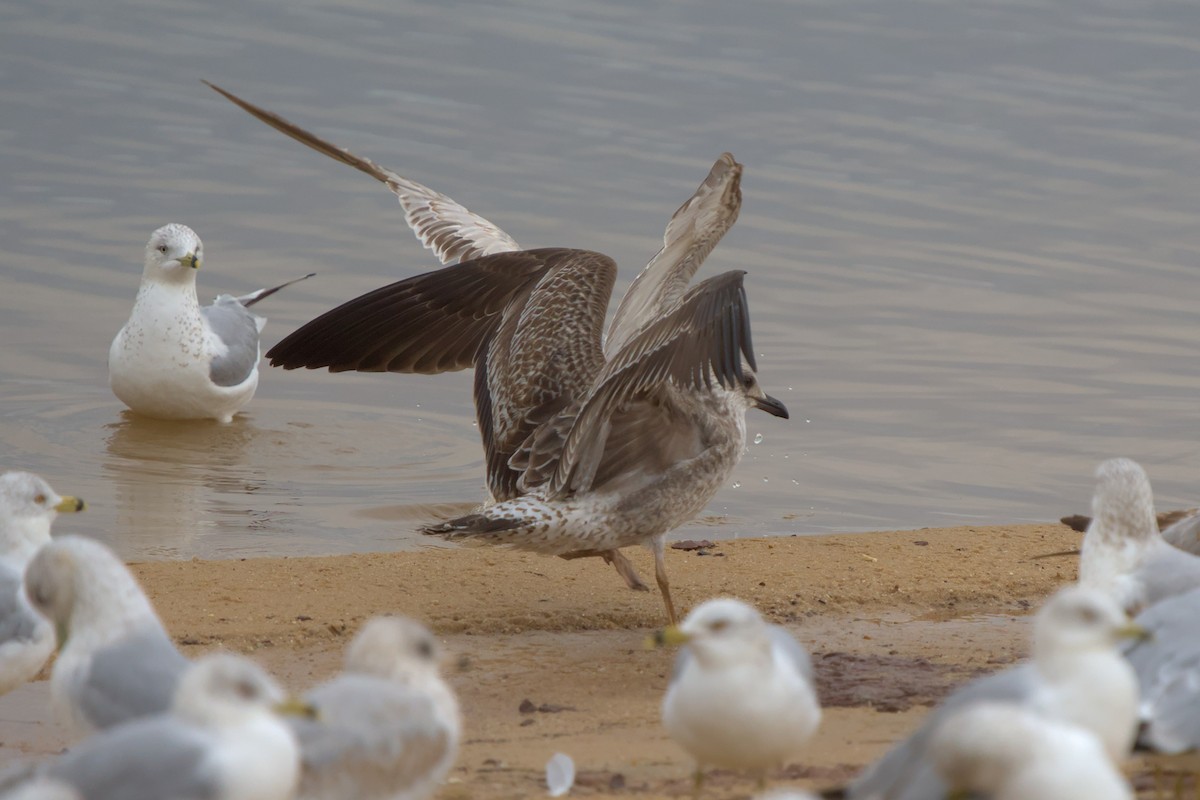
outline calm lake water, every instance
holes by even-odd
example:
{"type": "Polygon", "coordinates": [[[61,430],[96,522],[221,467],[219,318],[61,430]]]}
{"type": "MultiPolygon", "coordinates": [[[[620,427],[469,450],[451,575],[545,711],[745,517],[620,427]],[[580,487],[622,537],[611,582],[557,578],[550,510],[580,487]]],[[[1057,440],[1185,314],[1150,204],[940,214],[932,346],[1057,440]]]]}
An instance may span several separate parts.
{"type": "Polygon", "coordinates": [[[676,535],[734,536],[1050,519],[1086,508],[1098,459],[1127,454],[1147,466],[1163,505],[1194,502],[1200,493],[1200,374],[1196,354],[1200,284],[1200,8],[1190,3],[869,0],[865,2],[584,2],[521,0],[481,3],[48,0],[0,3],[0,457],[4,465],[35,470],[92,507],[58,529],[97,534],[131,558],[327,553],[425,546],[412,529],[434,511],[465,510],[485,496],[467,372],[436,377],[264,371],[256,399],[232,425],[159,423],[130,417],[107,389],[106,352],[132,306],[145,239],[171,220],[192,225],[207,244],[200,294],[240,293],[314,270],[319,276],[263,302],[266,346],[337,302],[436,264],[408,233],[395,200],[383,186],[268,129],[199,83],[204,77],[459,200],[531,246],[569,245],[605,251],[623,267],[618,294],[659,246],[664,223],[725,149],[745,164],[743,215],[701,273],[745,268],[762,384],[793,410],[790,422],[751,413],[748,454],[702,520],[676,535]]]}

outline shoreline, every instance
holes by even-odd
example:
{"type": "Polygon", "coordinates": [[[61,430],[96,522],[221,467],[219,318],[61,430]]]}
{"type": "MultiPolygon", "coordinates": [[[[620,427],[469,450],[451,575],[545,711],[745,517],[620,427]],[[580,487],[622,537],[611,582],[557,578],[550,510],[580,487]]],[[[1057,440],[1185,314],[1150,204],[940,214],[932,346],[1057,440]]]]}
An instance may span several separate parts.
{"type": "MultiPolygon", "coordinates": [[[[220,647],[254,655],[295,691],[324,680],[339,668],[342,650],[364,619],[379,613],[406,613],[427,623],[445,644],[444,673],[459,695],[464,715],[464,740],[456,766],[437,797],[455,800],[527,797],[543,793],[542,769],[553,752],[569,753],[578,765],[574,796],[677,797],[691,795],[690,760],[666,735],[657,717],[674,653],[643,649],[646,633],[666,622],[659,594],[628,591],[613,570],[598,559],[564,560],[486,546],[377,554],[131,563],[172,636],[189,656],[220,647]]],[[[772,621],[788,626],[813,654],[824,713],[821,729],[795,763],[771,775],[771,786],[825,787],[843,782],[917,724],[930,706],[965,679],[1008,665],[1025,654],[1029,615],[1049,593],[1076,578],[1075,558],[1032,560],[1032,556],[1076,547],[1080,535],[1057,523],[722,540],[703,551],[669,550],[666,562],[680,613],[709,597],[728,594],[753,603],[772,621]]],[[[50,754],[68,744],[50,717],[44,678],[0,699],[0,758],[50,754]]],[[[704,798],[746,797],[754,792],[753,779],[720,771],[707,780],[704,798]]],[[[643,576],[653,569],[649,550],[626,550],[643,576]]]]}

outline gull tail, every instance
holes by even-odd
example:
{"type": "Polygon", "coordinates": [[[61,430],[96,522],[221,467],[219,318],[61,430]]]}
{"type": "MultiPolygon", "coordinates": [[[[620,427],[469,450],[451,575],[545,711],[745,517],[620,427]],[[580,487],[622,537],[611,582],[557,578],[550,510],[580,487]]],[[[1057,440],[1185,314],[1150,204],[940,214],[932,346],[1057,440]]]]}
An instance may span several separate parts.
{"type": "Polygon", "coordinates": [[[316,273],[310,273],[301,277],[289,281],[274,287],[261,289],[236,298],[239,303],[245,307],[249,307],[262,300],[287,287],[304,280],[314,277],[316,273]]]}
{"type": "Polygon", "coordinates": [[[491,534],[519,529],[524,524],[524,520],[517,519],[491,518],[484,513],[474,513],[440,523],[423,526],[419,529],[421,533],[432,535],[440,535],[450,538],[465,536],[491,534]]]}

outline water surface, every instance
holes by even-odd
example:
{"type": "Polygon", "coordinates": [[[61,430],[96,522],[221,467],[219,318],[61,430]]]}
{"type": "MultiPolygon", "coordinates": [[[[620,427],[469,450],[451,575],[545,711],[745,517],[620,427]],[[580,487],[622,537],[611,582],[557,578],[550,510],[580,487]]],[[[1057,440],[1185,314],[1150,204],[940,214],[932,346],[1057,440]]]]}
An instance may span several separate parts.
{"type": "Polygon", "coordinates": [[[1147,465],[1163,504],[1195,503],[1197,478],[1196,266],[1200,245],[1200,10],[1188,3],[992,2],[581,2],[522,0],[482,3],[65,0],[0,5],[0,438],[4,464],[36,470],[93,507],[61,528],[98,534],[132,558],[321,553],[423,546],[412,528],[431,514],[466,508],[483,498],[482,461],[466,373],[433,377],[265,371],[254,403],[231,426],[166,424],[130,417],[106,388],[106,351],[131,306],[147,235],[168,220],[192,225],[207,243],[200,293],[243,292],[315,270],[318,277],[265,301],[267,345],[335,303],[436,264],[408,234],[394,199],[382,186],[271,131],[199,84],[205,77],[462,201],[530,247],[564,245],[604,250],[623,267],[618,293],[658,247],[664,223],[725,149],[745,164],[743,216],[701,273],[745,268],[762,384],[793,410],[791,422],[751,413],[747,456],[701,520],[677,535],[733,536],[1049,519],[1086,507],[1096,461],[1127,454],[1147,465]]]}

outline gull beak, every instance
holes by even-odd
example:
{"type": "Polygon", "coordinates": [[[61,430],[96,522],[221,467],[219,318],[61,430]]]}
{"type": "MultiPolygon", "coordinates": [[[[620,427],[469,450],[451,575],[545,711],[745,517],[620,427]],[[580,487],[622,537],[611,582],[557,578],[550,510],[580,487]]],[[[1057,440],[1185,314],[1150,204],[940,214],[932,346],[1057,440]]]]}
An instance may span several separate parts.
{"type": "Polygon", "coordinates": [[[674,646],[686,644],[692,638],[677,626],[672,625],[662,629],[657,630],[645,639],[645,649],[654,649],[665,646],[674,646]]]}
{"type": "Polygon", "coordinates": [[[289,716],[312,720],[319,720],[319,712],[317,708],[311,704],[297,697],[290,697],[272,707],[273,711],[277,714],[284,716],[289,716]]]}
{"type": "Polygon", "coordinates": [[[56,640],[56,652],[60,653],[67,642],[69,631],[67,624],[64,622],[56,622],[55,626],[56,640]]]}
{"type": "Polygon", "coordinates": [[[1131,639],[1137,641],[1148,641],[1154,638],[1153,632],[1132,621],[1116,629],[1115,634],[1122,639],[1131,639]]]}
{"type": "Polygon", "coordinates": [[[190,267],[197,270],[201,264],[194,253],[189,252],[189,253],[179,258],[178,261],[182,266],[190,267]]]}
{"type": "Polygon", "coordinates": [[[72,496],[65,496],[54,506],[54,510],[61,513],[73,513],[82,511],[86,509],[86,504],[82,499],[72,496]]]}
{"type": "Polygon", "coordinates": [[[763,398],[754,398],[754,404],[756,408],[777,417],[785,419],[789,419],[789,413],[785,405],[777,399],[769,395],[764,394],[763,398]]]}
{"type": "Polygon", "coordinates": [[[1081,550],[1077,548],[1075,549],[1041,554],[1030,557],[1033,560],[1037,560],[1051,558],[1070,556],[1076,556],[1081,555],[1081,550]]]}

